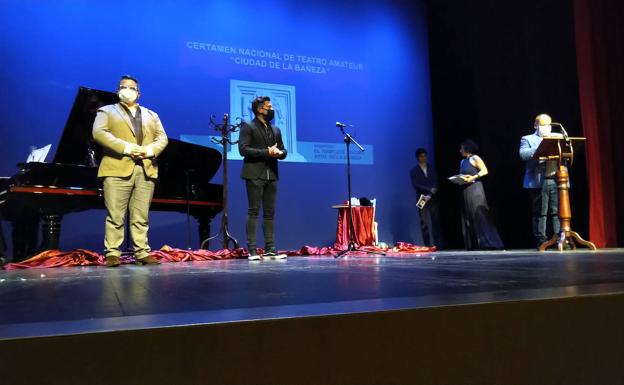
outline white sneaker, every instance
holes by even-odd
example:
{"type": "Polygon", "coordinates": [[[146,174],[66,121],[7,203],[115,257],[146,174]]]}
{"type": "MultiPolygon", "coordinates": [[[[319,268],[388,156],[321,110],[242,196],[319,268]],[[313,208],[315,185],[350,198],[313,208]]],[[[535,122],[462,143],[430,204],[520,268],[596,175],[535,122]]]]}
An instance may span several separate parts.
{"type": "Polygon", "coordinates": [[[277,259],[275,260],[286,259],[288,255],[284,254],[277,254],[276,252],[270,251],[269,252],[265,252],[263,255],[263,259],[277,259]]]}
{"type": "Polygon", "coordinates": [[[248,256],[248,260],[251,261],[257,261],[261,260],[261,257],[257,254],[253,253],[255,254],[251,254],[248,256]]]}

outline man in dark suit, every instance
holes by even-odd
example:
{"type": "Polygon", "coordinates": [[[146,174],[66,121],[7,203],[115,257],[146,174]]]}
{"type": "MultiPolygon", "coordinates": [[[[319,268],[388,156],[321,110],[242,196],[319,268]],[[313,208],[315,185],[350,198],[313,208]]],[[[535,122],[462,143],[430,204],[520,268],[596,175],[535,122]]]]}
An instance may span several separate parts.
{"type": "Polygon", "coordinates": [[[280,128],[270,125],[275,115],[269,96],[259,96],[252,101],[252,110],[255,116],[253,120],[243,124],[241,128],[238,145],[240,154],[244,157],[244,161],[241,176],[245,181],[248,199],[248,213],[246,225],[246,233],[250,260],[260,260],[256,248],[256,235],[260,205],[263,211],[263,228],[265,243],[264,259],[284,259],[286,255],[277,253],[274,240],[274,217],[275,205],[278,183],[278,161],[286,158],[287,152],[283,144],[280,128]]]}
{"type": "Polygon", "coordinates": [[[416,149],[416,158],[419,164],[413,168],[410,173],[412,185],[416,192],[416,199],[417,203],[421,198],[425,203],[420,210],[420,219],[423,241],[427,247],[435,245],[438,249],[443,248],[443,241],[441,233],[439,217],[439,211],[435,195],[438,189],[438,180],[436,172],[434,168],[428,161],[428,156],[427,151],[423,148],[416,149]]]}

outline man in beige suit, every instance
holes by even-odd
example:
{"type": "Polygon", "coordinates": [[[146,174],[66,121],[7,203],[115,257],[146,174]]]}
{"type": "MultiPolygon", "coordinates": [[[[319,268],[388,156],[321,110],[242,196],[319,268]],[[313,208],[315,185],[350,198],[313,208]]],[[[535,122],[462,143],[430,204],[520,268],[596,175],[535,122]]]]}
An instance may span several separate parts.
{"type": "Polygon", "coordinates": [[[106,266],[115,267],[120,265],[120,247],[124,239],[124,220],[127,211],[129,215],[129,225],[137,264],[159,264],[158,260],[150,256],[147,234],[148,230],[148,212],[158,173],[156,158],[166,147],[168,140],[158,115],[149,109],[138,105],[137,100],[140,95],[138,81],[133,77],[126,75],[121,78],[118,89],[119,103],[102,107],[98,110],[93,127],[93,138],[103,147],[103,155],[98,172],[98,177],[103,179],[105,205],[107,210],[105,225],[105,243],[106,266]]]}

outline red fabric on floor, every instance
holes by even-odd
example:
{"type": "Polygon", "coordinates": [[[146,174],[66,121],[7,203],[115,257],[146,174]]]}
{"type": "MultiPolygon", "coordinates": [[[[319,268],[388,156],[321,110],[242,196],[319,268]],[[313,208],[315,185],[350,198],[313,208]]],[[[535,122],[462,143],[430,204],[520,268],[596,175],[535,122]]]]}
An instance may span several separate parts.
{"type": "MultiPolygon", "coordinates": [[[[7,270],[37,268],[67,267],[74,266],[105,266],[105,257],[98,253],[82,249],[65,252],[56,250],[48,250],[19,263],[9,263],[3,267],[7,270]]],[[[191,262],[243,258],[248,256],[247,250],[242,248],[231,250],[226,249],[217,251],[176,249],[169,246],[164,246],[159,250],[153,251],[149,254],[164,263],[181,262],[191,262]]],[[[400,242],[394,248],[384,249],[372,246],[361,247],[361,251],[349,253],[351,255],[365,255],[365,251],[382,252],[390,256],[424,253],[436,251],[435,247],[425,247],[400,242]]],[[[323,247],[303,246],[300,250],[280,251],[291,256],[304,256],[308,255],[323,256],[335,256],[342,250],[334,247],[323,247]]],[[[134,257],[130,255],[122,255],[121,260],[122,264],[134,263],[134,257]]],[[[262,254],[262,249],[258,249],[259,254],[262,254]]]]}
{"type": "Polygon", "coordinates": [[[21,262],[15,263],[10,263],[4,266],[6,270],[29,268],[46,268],[70,266],[81,266],[104,265],[105,261],[105,257],[95,252],[82,249],[77,249],[75,250],[66,252],[62,252],[57,250],[48,250],[21,262]]]}

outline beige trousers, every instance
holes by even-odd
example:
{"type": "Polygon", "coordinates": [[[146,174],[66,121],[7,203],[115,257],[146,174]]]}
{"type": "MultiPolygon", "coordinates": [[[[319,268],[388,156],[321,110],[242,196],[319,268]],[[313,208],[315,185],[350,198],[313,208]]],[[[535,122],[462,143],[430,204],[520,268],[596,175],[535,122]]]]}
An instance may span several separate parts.
{"type": "Polygon", "coordinates": [[[136,165],[132,175],[128,177],[105,177],[103,182],[104,192],[104,198],[107,214],[105,225],[105,238],[104,243],[106,256],[120,256],[121,252],[120,248],[124,240],[124,228],[126,211],[129,215],[130,233],[136,258],[143,258],[147,256],[150,250],[148,243],[148,215],[155,184],[155,180],[147,177],[142,166],[136,165]]]}

